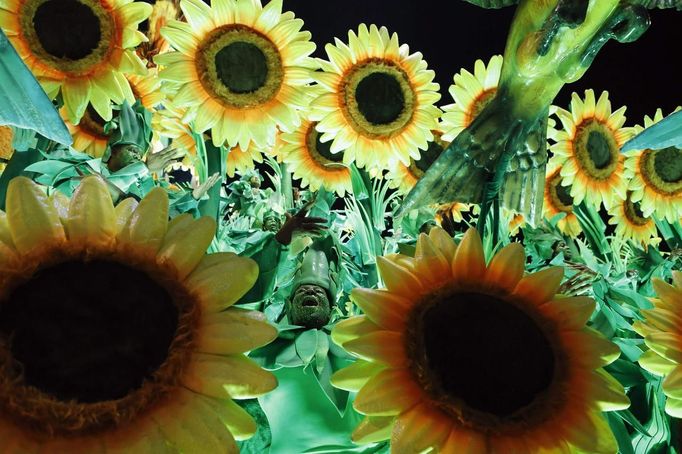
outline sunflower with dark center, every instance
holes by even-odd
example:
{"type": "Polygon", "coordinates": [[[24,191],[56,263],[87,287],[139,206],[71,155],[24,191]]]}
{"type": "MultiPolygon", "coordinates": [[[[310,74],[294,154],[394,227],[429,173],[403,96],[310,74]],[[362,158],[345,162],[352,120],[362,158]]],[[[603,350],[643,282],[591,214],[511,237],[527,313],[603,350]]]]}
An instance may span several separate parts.
{"type": "Polygon", "coordinates": [[[231,148],[226,159],[226,172],[228,177],[233,178],[236,172],[242,174],[247,171],[255,169],[255,163],[263,163],[263,151],[252,143],[248,150],[243,150],[238,146],[231,148]]]}
{"type": "Polygon", "coordinates": [[[272,0],[264,8],[259,0],[218,0],[210,7],[200,0],[184,0],[179,4],[188,23],[171,20],[160,32],[177,51],[156,56],[155,63],[166,67],[160,73],[176,107],[189,109],[194,114],[194,130],[201,133],[210,129],[214,145],[219,146],[225,143],[247,150],[252,142],[263,148],[273,143],[277,128],[290,133],[300,124],[299,111],[307,106],[308,99],[305,95],[306,84],[311,82],[311,73],[318,65],[308,56],[316,49],[309,32],[301,31],[303,23],[290,12],[282,13],[282,0],[272,0]]]}
{"type": "Polygon", "coordinates": [[[494,97],[497,91],[503,60],[501,54],[491,57],[487,65],[481,59],[475,62],[473,74],[463,69],[453,77],[453,84],[449,88],[449,92],[455,103],[443,106],[443,114],[440,127],[445,132],[443,136],[444,140],[451,141],[463,130],[469,126],[494,97]]]}
{"type": "Polygon", "coordinates": [[[623,128],[625,106],[612,113],[608,93],[604,91],[596,101],[593,90],[586,90],[584,99],[573,93],[570,112],[557,107],[556,113],[564,129],[556,131],[552,130],[551,138],[557,142],[550,147],[557,163],[561,168],[562,185],[571,187],[570,195],[576,205],[585,201],[598,208],[602,203],[608,210],[616,198],[625,199],[628,182],[624,175],[624,157],[619,151],[624,142],[632,136],[632,128],[623,128]]]}
{"type": "Polygon", "coordinates": [[[71,123],[68,119],[68,114],[65,108],[60,109],[60,113],[68,129],[72,136],[74,141],[72,147],[76,150],[86,153],[95,158],[99,158],[103,156],[106,150],[109,140],[110,134],[105,132],[105,128],[106,121],[96,112],[92,106],[88,106],[78,124],[71,123]]]}
{"type": "Polygon", "coordinates": [[[682,274],[678,271],[672,271],[672,286],[658,278],[652,278],[652,285],[657,297],[651,299],[654,308],[641,311],[645,319],[632,324],[635,331],[644,337],[644,341],[648,349],[640,356],[639,361],[640,366],[653,374],[664,377],[662,384],[663,391],[666,396],[665,409],[666,413],[676,418],[682,418],[682,333],[680,329],[682,325],[681,313],[682,299],[682,274]]]}
{"type": "MultiPolygon", "coordinates": [[[[642,211],[646,217],[653,216],[664,218],[670,223],[676,222],[682,215],[682,150],[674,147],[669,147],[661,150],[644,150],[628,152],[625,164],[625,175],[629,183],[628,189],[632,191],[631,199],[640,203],[642,211]]],[[[644,126],[636,125],[634,129],[635,135],[663,119],[662,111],[658,108],[653,119],[648,116],[644,117],[644,126]]]]}
{"type": "Polygon", "coordinates": [[[556,294],[564,273],[561,267],[553,267],[524,276],[525,253],[518,242],[506,246],[486,265],[481,241],[474,229],[469,230],[458,245],[440,228],[433,228],[428,235],[420,234],[414,258],[398,254],[378,258],[377,264],[386,289],[354,288],[350,297],[366,313],[338,323],[332,333],[334,341],[358,358],[354,364],[334,374],[331,381],[337,387],[358,392],[353,407],[366,416],[351,436],[358,443],[390,439],[392,452],[421,452],[430,448],[442,453],[500,453],[569,452],[616,453],[617,443],[602,412],[627,408],[630,404],[622,386],[602,369],[619,357],[619,348],[585,325],[596,306],[588,297],[565,297],[556,294]]]}
{"type": "Polygon", "coordinates": [[[348,165],[353,162],[359,167],[382,170],[391,168],[399,161],[406,166],[410,166],[410,158],[419,159],[421,150],[426,150],[433,137],[431,131],[436,128],[440,110],[433,104],[440,99],[438,84],[433,82],[434,74],[427,66],[420,53],[410,54],[408,46],[399,44],[397,34],[390,35],[386,28],[361,24],[358,33],[349,30],[347,45],[336,38],[335,45],[329,44],[325,47],[329,61],[320,61],[323,71],[314,73],[314,77],[323,90],[312,103],[312,119],[319,122],[317,129],[323,133],[322,142],[332,141],[330,151],[335,154],[343,151],[343,162],[348,165]]]}
{"type": "Polygon", "coordinates": [[[67,117],[72,124],[77,124],[90,103],[97,113],[106,120],[110,120],[112,115],[111,101],[121,104],[126,99],[132,104],[134,100],[129,84],[124,75],[128,73],[146,74],[146,67],[134,51],[135,47],[147,39],[136,27],[149,16],[152,7],[146,3],[121,0],[0,0],[0,25],[22,58],[42,85],[49,97],[53,99],[61,92],[67,117]]]}
{"type": "Polygon", "coordinates": [[[429,142],[426,150],[422,151],[420,159],[416,160],[411,158],[409,167],[399,162],[394,168],[389,171],[386,177],[391,183],[391,187],[396,188],[402,194],[407,194],[415,185],[433,163],[447,147],[450,144],[441,139],[442,132],[435,129],[432,133],[434,138],[429,142]]]}
{"type": "Polygon", "coordinates": [[[330,153],[331,142],[322,142],[320,133],[316,128],[318,123],[314,121],[304,120],[301,125],[295,132],[281,134],[282,144],[279,151],[283,157],[283,161],[287,164],[294,177],[301,180],[301,188],[310,187],[310,191],[317,191],[322,187],[331,192],[336,192],[340,198],[352,190],[350,169],[342,163],[343,159],[343,153],[330,153]]]}
{"type": "Polygon", "coordinates": [[[565,235],[572,237],[576,237],[581,231],[580,225],[576,216],[573,210],[573,199],[570,194],[571,188],[562,185],[561,168],[558,166],[553,158],[548,164],[547,168],[545,184],[543,210],[545,219],[550,220],[560,213],[564,213],[566,215],[557,222],[557,228],[565,235]]]}
{"type": "Polygon", "coordinates": [[[65,210],[64,197],[48,198],[36,184],[21,176],[9,184],[6,214],[0,212],[0,265],[3,271],[0,287],[0,435],[3,452],[85,453],[238,452],[235,439],[249,438],[256,430],[256,422],[231,399],[254,398],[275,388],[277,380],[243,354],[276,338],[276,329],[266,323],[263,314],[230,307],[254,284],[258,272],[255,262],[229,253],[205,254],[215,232],[214,220],[182,215],[168,222],[168,195],[160,188],[153,189],[139,204],[128,198],[114,207],[106,185],[98,176],[85,177],[65,210]]]}
{"type": "Polygon", "coordinates": [[[624,240],[630,240],[640,245],[646,249],[650,245],[656,245],[662,240],[658,235],[657,227],[654,220],[651,216],[647,216],[642,212],[640,202],[636,202],[632,200],[632,192],[628,190],[626,199],[622,200],[617,200],[613,207],[609,210],[610,218],[608,223],[615,226],[615,235],[624,240]]]}

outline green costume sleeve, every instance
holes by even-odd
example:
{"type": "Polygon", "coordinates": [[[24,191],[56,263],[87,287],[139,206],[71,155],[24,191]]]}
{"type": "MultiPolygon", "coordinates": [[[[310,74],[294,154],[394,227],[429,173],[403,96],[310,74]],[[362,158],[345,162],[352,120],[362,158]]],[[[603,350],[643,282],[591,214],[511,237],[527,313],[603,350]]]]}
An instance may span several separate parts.
{"type": "Polygon", "coordinates": [[[284,251],[289,248],[276,241],[274,233],[269,233],[264,240],[245,249],[241,255],[253,259],[258,263],[259,269],[259,275],[257,280],[253,287],[239,300],[237,304],[244,304],[257,303],[263,301],[267,296],[271,294],[274,288],[277,275],[277,271],[282,260],[285,260],[287,255],[284,251]]]}

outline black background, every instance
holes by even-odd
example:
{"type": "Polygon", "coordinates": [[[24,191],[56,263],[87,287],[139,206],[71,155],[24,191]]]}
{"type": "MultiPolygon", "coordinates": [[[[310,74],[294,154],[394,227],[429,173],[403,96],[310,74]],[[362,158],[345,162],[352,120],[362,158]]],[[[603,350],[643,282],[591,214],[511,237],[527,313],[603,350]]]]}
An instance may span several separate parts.
{"type": "MultiPolygon", "coordinates": [[[[514,6],[498,10],[486,10],[460,0],[284,0],[284,9],[292,11],[305,22],[304,29],[310,31],[317,46],[315,57],[327,58],[323,47],[337,37],[346,43],[348,29],[356,30],[360,23],[383,25],[391,32],[397,32],[401,44],[408,44],[412,52],[421,51],[432,70],[436,71],[436,81],[440,84],[442,97],[439,106],[454,102],[447,91],[454,74],[463,68],[473,71],[474,61],[479,58],[487,62],[492,55],[503,53],[508,29],[515,10],[514,6]]],[[[612,41],[606,44],[585,76],[574,84],[566,85],[555,101],[556,105],[568,108],[572,91],[582,94],[586,88],[593,88],[598,97],[602,90],[608,90],[614,110],[626,104],[627,125],[641,124],[644,114],[653,115],[657,107],[661,107],[666,115],[682,102],[682,72],[679,68],[682,61],[682,13],[674,10],[650,10],[651,26],[636,43],[622,44],[612,41]]]]}

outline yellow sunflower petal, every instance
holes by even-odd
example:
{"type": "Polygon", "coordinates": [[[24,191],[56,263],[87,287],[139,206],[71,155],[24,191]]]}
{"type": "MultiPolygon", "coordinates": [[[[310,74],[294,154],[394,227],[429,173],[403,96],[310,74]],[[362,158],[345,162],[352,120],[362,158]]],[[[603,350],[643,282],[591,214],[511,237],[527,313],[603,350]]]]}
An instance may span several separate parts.
{"type": "Polygon", "coordinates": [[[212,312],[217,312],[229,307],[240,299],[256,282],[258,275],[258,266],[256,262],[248,258],[238,256],[232,253],[224,252],[205,255],[185,281],[187,286],[200,295],[204,308],[212,312]]]}
{"type": "Polygon", "coordinates": [[[380,372],[372,377],[359,391],[353,404],[354,408],[360,413],[383,416],[397,415],[408,410],[422,400],[422,393],[413,381],[408,371],[387,369],[380,372]]]}
{"type": "Polygon", "coordinates": [[[402,343],[402,334],[389,331],[376,331],[345,342],[342,346],[347,350],[366,360],[375,361],[394,367],[405,367],[407,361],[402,343]]]}
{"type": "Polygon", "coordinates": [[[547,310],[551,312],[556,319],[559,320],[571,329],[578,329],[583,327],[587,322],[596,308],[596,303],[592,298],[581,296],[575,297],[557,298],[548,302],[542,306],[543,310],[547,310]]]}
{"type": "Polygon", "coordinates": [[[576,424],[570,424],[567,428],[570,435],[569,442],[583,452],[599,454],[612,454],[618,452],[618,445],[613,433],[601,413],[591,411],[586,418],[582,419],[576,424]]]}
{"type": "Polygon", "coordinates": [[[407,312],[410,306],[409,301],[393,293],[382,290],[378,290],[362,288],[354,288],[351,293],[351,298],[363,311],[372,321],[383,328],[396,331],[403,327],[407,316],[407,312]]]}
{"type": "Polygon", "coordinates": [[[217,414],[229,430],[236,440],[242,440],[250,438],[257,430],[257,425],[253,418],[240,406],[231,399],[222,399],[208,398],[201,396],[197,396],[209,407],[217,414]]]}
{"type": "Polygon", "coordinates": [[[334,342],[341,347],[346,342],[350,340],[355,339],[365,334],[380,330],[380,327],[374,323],[365,315],[361,315],[342,320],[337,323],[332,330],[331,337],[334,342]]]}
{"type": "Polygon", "coordinates": [[[349,391],[356,392],[360,390],[367,382],[371,378],[385,367],[378,363],[370,362],[359,359],[352,364],[334,373],[329,382],[335,387],[349,391]]]}
{"type": "Polygon", "coordinates": [[[96,243],[105,243],[111,241],[116,233],[115,228],[115,212],[110,193],[104,181],[98,176],[89,176],[84,178],[73,194],[69,209],[69,216],[66,226],[67,233],[70,241],[83,239],[96,243]]]}
{"type": "Polygon", "coordinates": [[[541,304],[552,299],[557,292],[562,280],[564,271],[562,267],[555,266],[541,270],[526,276],[520,280],[513,293],[519,297],[536,304],[541,304]]]}
{"type": "Polygon", "coordinates": [[[469,228],[465,234],[457,248],[454,260],[452,264],[453,273],[458,281],[467,282],[474,282],[484,278],[486,271],[485,259],[481,240],[479,235],[475,228],[469,228]]]}
{"type": "Polygon", "coordinates": [[[498,252],[493,258],[490,263],[486,273],[486,280],[489,284],[512,292],[522,277],[525,269],[525,253],[523,247],[520,243],[511,243],[498,252]]]}
{"type": "Polygon", "coordinates": [[[415,275],[405,268],[397,264],[396,261],[389,260],[381,256],[377,258],[377,266],[382,279],[389,291],[401,294],[411,294],[416,291],[420,291],[422,286],[420,282],[415,275]]]}
{"type": "Polygon", "coordinates": [[[652,350],[648,350],[640,356],[638,361],[641,367],[651,373],[661,376],[668,374],[676,367],[676,363],[665,358],[652,350]]]}
{"type": "Polygon", "coordinates": [[[114,219],[115,232],[117,235],[121,232],[128,222],[132,214],[135,210],[138,204],[137,200],[133,198],[127,198],[122,201],[116,205],[115,210],[115,221],[114,219]]]}
{"type": "Polygon", "coordinates": [[[668,398],[665,405],[665,412],[669,415],[675,418],[682,418],[682,399],[668,398]]]}
{"type": "Polygon", "coordinates": [[[177,269],[179,278],[184,279],[197,265],[205,254],[208,247],[213,239],[216,228],[215,220],[205,216],[193,221],[174,228],[170,226],[157,256],[161,262],[168,262],[173,264],[177,269]]]}
{"type": "Polygon", "coordinates": [[[65,234],[58,214],[53,205],[49,203],[48,198],[33,181],[25,177],[16,177],[8,184],[6,208],[9,227],[15,247],[19,252],[26,253],[38,247],[42,247],[46,244],[65,240],[65,234]]]}
{"type": "Polygon", "coordinates": [[[592,396],[597,404],[601,411],[615,411],[627,409],[630,405],[630,401],[626,394],[623,386],[615,379],[603,370],[599,369],[592,376],[595,385],[592,392],[592,396]]]}
{"type": "Polygon", "coordinates": [[[388,416],[367,416],[359,424],[352,433],[351,438],[353,442],[360,444],[374,443],[389,439],[392,431],[393,423],[396,417],[388,416]]]}
{"type": "Polygon", "coordinates": [[[397,417],[391,436],[391,448],[397,452],[406,452],[415,453],[422,452],[426,449],[433,448],[438,452],[441,446],[447,439],[450,434],[451,423],[449,419],[436,410],[424,403],[416,406],[397,417]]]}
{"type": "Polygon", "coordinates": [[[197,353],[193,357],[183,381],[184,385],[196,392],[207,396],[219,398],[230,398],[245,399],[258,397],[274,389],[277,385],[277,380],[273,374],[260,368],[255,362],[242,355],[230,356],[220,356],[208,354],[197,353]]]}
{"type": "Polygon", "coordinates": [[[486,441],[484,436],[476,432],[467,430],[463,428],[453,428],[450,434],[442,446],[442,453],[455,452],[463,454],[487,454],[488,450],[486,445],[486,441]]]}
{"type": "Polygon", "coordinates": [[[161,188],[154,188],[144,197],[130,217],[126,225],[119,234],[118,240],[133,245],[137,248],[156,254],[162,243],[167,230],[168,222],[168,196],[165,190],[161,188]]]}
{"type": "Polygon", "coordinates": [[[261,312],[243,310],[234,307],[225,311],[203,316],[196,343],[199,352],[230,355],[246,352],[267,344],[277,337],[277,329],[269,324],[265,316],[261,312]]]}
{"type": "Polygon", "coordinates": [[[217,415],[203,402],[191,392],[185,390],[178,392],[174,397],[173,412],[160,410],[153,413],[152,417],[157,423],[165,438],[179,451],[187,454],[220,453],[238,453],[239,451],[232,435],[217,415]]]}

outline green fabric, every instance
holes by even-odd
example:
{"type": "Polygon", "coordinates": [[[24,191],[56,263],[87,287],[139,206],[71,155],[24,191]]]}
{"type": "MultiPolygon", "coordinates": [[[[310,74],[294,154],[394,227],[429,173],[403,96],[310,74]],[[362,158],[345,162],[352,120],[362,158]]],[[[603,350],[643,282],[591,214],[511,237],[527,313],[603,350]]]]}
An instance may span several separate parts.
{"type": "Polygon", "coordinates": [[[272,435],[271,454],[286,453],[372,453],[380,451],[384,446],[380,444],[357,446],[350,439],[350,435],[362,418],[353,408],[349,399],[343,417],[325,395],[311,370],[305,370],[301,367],[283,368],[274,372],[280,384],[275,390],[260,398],[259,401],[268,418],[272,435]]]}
{"type": "Polygon", "coordinates": [[[250,258],[257,262],[259,269],[258,279],[254,285],[236,304],[250,304],[262,301],[272,294],[275,285],[278,269],[281,262],[286,259],[286,254],[281,253],[286,248],[275,239],[275,234],[271,232],[258,232],[262,239],[243,251],[242,256],[250,258]]]}
{"type": "Polygon", "coordinates": [[[47,138],[69,146],[72,142],[72,137],[56,109],[43,90],[31,72],[24,63],[10,43],[5,34],[0,29],[0,125],[10,125],[33,130],[47,138]]]}

